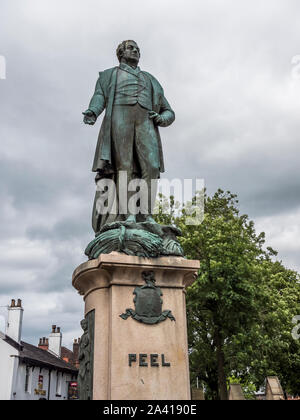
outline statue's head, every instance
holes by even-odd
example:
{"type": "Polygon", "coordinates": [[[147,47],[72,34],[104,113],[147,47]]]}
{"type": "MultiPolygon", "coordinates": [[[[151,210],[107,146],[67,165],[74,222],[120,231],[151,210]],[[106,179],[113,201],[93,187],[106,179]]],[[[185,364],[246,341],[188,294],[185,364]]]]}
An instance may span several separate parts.
{"type": "Polygon", "coordinates": [[[132,40],[126,40],[119,44],[118,48],[117,48],[116,52],[119,62],[131,63],[138,64],[140,57],[140,51],[138,46],[136,42],[132,40]]]}
{"type": "Polygon", "coordinates": [[[87,319],[82,319],[80,323],[83,330],[86,331],[88,328],[88,323],[87,319]]]}

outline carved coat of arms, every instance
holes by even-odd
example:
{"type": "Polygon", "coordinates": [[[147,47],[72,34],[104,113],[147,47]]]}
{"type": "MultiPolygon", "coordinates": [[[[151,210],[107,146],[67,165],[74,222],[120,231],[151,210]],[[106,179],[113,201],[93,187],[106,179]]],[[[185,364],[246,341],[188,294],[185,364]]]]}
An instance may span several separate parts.
{"type": "Polygon", "coordinates": [[[171,310],[162,311],[162,304],[163,302],[161,298],[163,294],[160,288],[155,285],[155,279],[153,271],[146,271],[141,274],[146,284],[135,288],[133,293],[135,296],[133,301],[135,305],[135,310],[131,309],[126,309],[126,312],[120,315],[121,318],[125,320],[130,316],[134,319],[140,322],[148,324],[156,324],[165,320],[168,318],[175,322],[175,318],[172,314],[171,310]]]}

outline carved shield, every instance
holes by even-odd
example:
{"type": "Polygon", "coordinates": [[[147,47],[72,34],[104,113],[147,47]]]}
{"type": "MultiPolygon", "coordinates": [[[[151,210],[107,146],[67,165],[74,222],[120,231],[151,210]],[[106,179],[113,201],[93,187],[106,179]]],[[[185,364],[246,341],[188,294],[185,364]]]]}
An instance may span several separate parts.
{"type": "Polygon", "coordinates": [[[135,289],[134,293],[136,296],[134,300],[136,313],[140,316],[147,317],[159,317],[162,313],[162,301],[160,297],[162,293],[161,292],[160,288],[141,288],[139,287],[135,289]]]}
{"type": "Polygon", "coordinates": [[[162,304],[163,302],[161,298],[162,294],[161,289],[155,286],[155,280],[153,272],[149,271],[150,272],[143,272],[142,274],[146,284],[140,287],[136,287],[133,292],[135,296],[134,298],[135,310],[127,308],[125,313],[121,314],[120,313],[120,317],[125,320],[129,317],[131,317],[135,320],[147,324],[156,324],[162,322],[168,318],[175,322],[175,319],[170,310],[162,311],[162,304]]]}

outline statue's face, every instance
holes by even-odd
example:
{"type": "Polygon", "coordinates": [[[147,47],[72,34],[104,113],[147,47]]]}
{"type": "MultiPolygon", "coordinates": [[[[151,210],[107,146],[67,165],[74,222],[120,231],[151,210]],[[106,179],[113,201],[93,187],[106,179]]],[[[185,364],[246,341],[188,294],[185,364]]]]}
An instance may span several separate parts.
{"type": "Polygon", "coordinates": [[[86,319],[83,319],[81,322],[81,326],[84,331],[88,328],[88,324],[86,319]]]}
{"type": "Polygon", "coordinates": [[[138,63],[139,62],[140,54],[139,48],[135,42],[131,41],[130,41],[126,43],[126,46],[123,53],[122,59],[126,62],[134,62],[138,63]]]}

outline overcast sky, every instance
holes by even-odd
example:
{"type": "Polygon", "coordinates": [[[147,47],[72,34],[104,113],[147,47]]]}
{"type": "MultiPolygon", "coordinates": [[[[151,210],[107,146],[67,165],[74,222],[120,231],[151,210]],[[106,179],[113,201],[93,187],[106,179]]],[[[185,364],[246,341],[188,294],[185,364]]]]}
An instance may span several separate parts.
{"type": "Polygon", "coordinates": [[[53,323],[62,328],[64,345],[70,346],[74,338],[82,334],[79,323],[83,316],[83,300],[71,286],[72,271],[85,260],[84,249],[93,236],[90,220],[95,186],[91,169],[100,123],[92,127],[83,125],[81,112],[87,108],[99,71],[117,65],[115,51],[119,42],[125,39],[135,39],[141,48],[140,67],[152,73],[163,85],[165,94],[176,114],[173,126],[161,130],[167,178],[203,178],[210,194],[221,188],[238,194],[241,211],[254,220],[258,232],[265,231],[267,244],[279,251],[279,257],[286,266],[300,271],[300,165],[299,120],[300,100],[300,2],[296,0],[158,0],[109,0],[0,0],[0,78],[5,71],[2,63],[6,62],[6,79],[0,80],[0,303],[0,330],[4,328],[5,305],[13,298],[22,298],[24,308],[23,340],[38,344],[38,338],[49,334],[53,323]]]}

